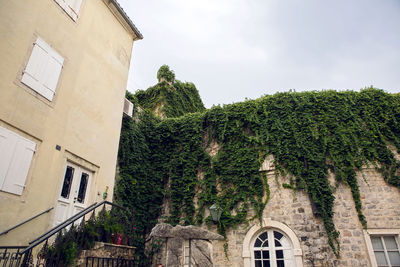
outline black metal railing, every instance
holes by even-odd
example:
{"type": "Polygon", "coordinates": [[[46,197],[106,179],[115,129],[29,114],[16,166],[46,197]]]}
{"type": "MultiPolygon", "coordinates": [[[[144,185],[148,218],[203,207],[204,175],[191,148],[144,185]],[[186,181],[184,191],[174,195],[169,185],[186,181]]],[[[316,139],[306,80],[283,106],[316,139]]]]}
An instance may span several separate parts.
{"type": "MultiPolygon", "coordinates": [[[[50,243],[49,240],[60,233],[65,229],[72,226],[79,220],[81,225],[85,224],[86,220],[85,216],[90,213],[93,218],[95,217],[96,209],[100,207],[105,210],[106,204],[123,210],[127,210],[123,207],[108,201],[101,201],[103,202],[93,204],[71,217],[62,223],[49,230],[45,233],[31,241],[28,246],[23,246],[19,247],[15,246],[0,247],[0,251],[2,254],[0,260],[0,266],[6,267],[11,267],[16,266],[20,267],[43,266],[63,266],[59,255],[50,259],[43,259],[41,253],[37,253],[37,261],[33,261],[33,250],[43,243],[45,247],[50,243]]],[[[122,265],[126,267],[131,265],[122,265]]]]}
{"type": "Polygon", "coordinates": [[[20,266],[22,259],[23,255],[19,253],[28,246],[0,246],[0,266],[6,267],[20,266]]]}
{"type": "Polygon", "coordinates": [[[92,257],[87,257],[86,260],[86,267],[104,267],[102,266],[109,267],[136,267],[135,262],[135,261],[131,259],[113,258],[92,257]]]}
{"type": "Polygon", "coordinates": [[[15,229],[32,220],[46,213],[50,212],[53,208],[54,207],[52,207],[48,209],[34,216],[33,216],[30,218],[10,228],[6,230],[1,233],[0,232],[0,236],[6,234],[11,231],[15,229]]]}

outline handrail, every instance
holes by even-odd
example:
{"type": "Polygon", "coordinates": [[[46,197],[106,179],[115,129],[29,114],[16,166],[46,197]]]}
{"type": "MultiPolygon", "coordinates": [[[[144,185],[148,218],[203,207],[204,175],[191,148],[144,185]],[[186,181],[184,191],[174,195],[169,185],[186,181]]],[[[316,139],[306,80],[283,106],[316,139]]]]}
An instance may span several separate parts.
{"type": "Polygon", "coordinates": [[[30,242],[29,246],[20,252],[19,253],[19,254],[23,254],[30,250],[34,247],[41,243],[52,236],[71,224],[97,208],[102,205],[106,205],[107,204],[121,209],[126,210],[126,208],[108,201],[101,201],[103,202],[93,204],[80,212],[76,214],[57,226],[51,229],[45,233],[34,240],[30,242]]]}
{"type": "Polygon", "coordinates": [[[0,246],[0,249],[14,249],[25,248],[28,246],[0,246]]]}
{"type": "Polygon", "coordinates": [[[52,207],[48,209],[30,218],[29,218],[22,222],[6,230],[1,233],[0,232],[0,236],[6,234],[12,230],[19,227],[20,226],[40,216],[44,214],[45,213],[47,213],[53,209],[55,207],[52,207]]]}
{"type": "Polygon", "coordinates": [[[98,203],[96,202],[94,203],[85,209],[72,216],[62,223],[54,227],[43,234],[35,239],[29,242],[29,244],[31,244],[38,240],[48,233],[52,231],[58,230],[58,228],[64,228],[63,226],[64,224],[73,220],[77,217],[79,216],[88,209],[92,207],[98,203]]]}

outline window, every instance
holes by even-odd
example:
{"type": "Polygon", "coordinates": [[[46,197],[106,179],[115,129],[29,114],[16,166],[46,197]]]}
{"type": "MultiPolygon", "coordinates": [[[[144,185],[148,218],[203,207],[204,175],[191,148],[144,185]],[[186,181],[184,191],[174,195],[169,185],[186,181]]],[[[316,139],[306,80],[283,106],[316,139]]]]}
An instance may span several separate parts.
{"type": "Polygon", "coordinates": [[[7,129],[0,127],[0,190],[14,194],[21,195],[24,188],[27,176],[31,163],[33,155],[35,151],[36,145],[35,143],[7,129]]]}
{"type": "Polygon", "coordinates": [[[371,230],[370,229],[364,232],[366,238],[368,251],[370,256],[372,266],[381,267],[379,266],[392,267],[400,267],[400,245],[399,241],[400,229],[391,229],[393,230],[388,229],[382,230],[377,229],[371,230]]]}
{"type": "Polygon", "coordinates": [[[61,196],[68,199],[70,194],[73,178],[74,173],[75,169],[73,167],[69,166],[67,166],[64,179],[63,185],[61,193],[61,196]]]}
{"type": "Polygon", "coordinates": [[[396,239],[396,236],[371,236],[371,241],[378,266],[400,267],[400,256],[399,245],[396,239]]]}
{"type": "Polygon", "coordinates": [[[294,266],[293,259],[292,246],[290,241],[285,235],[278,231],[272,230],[274,229],[270,229],[260,234],[255,240],[253,248],[254,266],[257,267],[281,267],[294,266]]]}
{"type": "Polygon", "coordinates": [[[242,255],[244,263],[244,267],[303,267],[302,258],[302,252],[299,241],[295,233],[286,225],[277,221],[273,221],[269,218],[263,218],[262,226],[258,223],[252,226],[248,231],[243,241],[243,248],[242,255]]]}
{"type": "Polygon", "coordinates": [[[64,10],[75,22],[77,20],[82,0],[55,0],[64,10]]]}
{"type": "Polygon", "coordinates": [[[43,41],[39,36],[35,43],[30,57],[27,65],[23,73],[22,77],[21,82],[28,86],[44,97],[51,101],[55,93],[61,71],[63,64],[64,59],[53,49],[44,41],[43,41]]]}
{"type": "Polygon", "coordinates": [[[81,177],[78,193],[77,200],[80,203],[84,203],[85,201],[87,185],[88,185],[89,174],[84,172],[82,172],[81,177]]]}

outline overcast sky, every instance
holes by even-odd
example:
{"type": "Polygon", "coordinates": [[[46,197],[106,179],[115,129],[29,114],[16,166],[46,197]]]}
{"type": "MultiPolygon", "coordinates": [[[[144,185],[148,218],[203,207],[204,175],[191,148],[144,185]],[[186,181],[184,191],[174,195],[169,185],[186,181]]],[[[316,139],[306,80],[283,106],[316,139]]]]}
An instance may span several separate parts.
{"type": "Polygon", "coordinates": [[[161,65],[166,64],[173,70],[178,80],[194,82],[207,108],[219,104],[228,104],[292,89],[298,91],[332,89],[342,90],[349,89],[355,90],[372,85],[390,92],[400,92],[400,0],[206,0],[119,0],[120,4],[145,37],[134,43],[130,74],[128,82],[128,90],[134,92],[138,89],[145,89],[157,83],[156,72],[161,65]]]}

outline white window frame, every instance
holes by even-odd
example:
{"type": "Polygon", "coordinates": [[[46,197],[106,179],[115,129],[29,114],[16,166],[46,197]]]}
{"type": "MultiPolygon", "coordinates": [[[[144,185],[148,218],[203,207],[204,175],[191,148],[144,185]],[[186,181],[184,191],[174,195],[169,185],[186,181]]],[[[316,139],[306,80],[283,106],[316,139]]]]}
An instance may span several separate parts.
{"type": "Polygon", "coordinates": [[[372,267],[378,267],[371,239],[370,237],[373,236],[379,237],[386,236],[395,236],[398,245],[400,245],[400,229],[367,229],[369,230],[364,230],[364,236],[366,243],[367,249],[371,264],[372,267]]]}
{"type": "Polygon", "coordinates": [[[21,78],[21,82],[47,99],[47,100],[52,101],[56,91],[63,66],[64,61],[63,57],[54,50],[50,45],[45,42],[42,38],[38,37],[34,43],[30,57],[26,65],[21,78]]]}
{"type": "Polygon", "coordinates": [[[0,150],[3,152],[0,156],[0,190],[17,195],[22,195],[30,168],[32,163],[33,156],[36,150],[36,143],[23,137],[16,133],[6,128],[0,127],[0,150]]]}
{"type": "Polygon", "coordinates": [[[77,20],[79,16],[79,12],[82,5],[82,0],[55,0],[55,1],[69,16],[70,17],[75,21],[77,20]]]}
{"type": "Polygon", "coordinates": [[[243,242],[242,252],[242,256],[244,263],[244,267],[250,267],[254,266],[254,252],[253,248],[255,239],[263,232],[267,231],[270,229],[274,229],[283,234],[291,241],[293,249],[294,265],[296,267],[303,267],[302,255],[302,251],[299,240],[294,232],[286,225],[277,221],[274,221],[269,218],[264,218],[262,224],[258,223],[252,226],[247,232],[243,242]]]}
{"type": "Polygon", "coordinates": [[[189,239],[185,239],[183,242],[183,267],[187,267],[191,266],[190,262],[191,260],[191,254],[190,256],[191,248],[191,240],[189,239]]]}
{"type": "Polygon", "coordinates": [[[256,251],[260,251],[261,254],[263,250],[269,252],[269,258],[270,266],[275,267],[277,260],[281,260],[276,258],[276,251],[281,250],[284,256],[283,260],[286,266],[292,266],[294,263],[293,250],[293,246],[291,241],[286,235],[286,234],[274,228],[269,228],[259,231],[258,233],[252,240],[253,245],[251,251],[252,261],[252,265],[255,266],[255,261],[257,260],[254,255],[256,251]],[[255,247],[254,243],[259,236],[267,232],[268,238],[268,247],[255,247]],[[289,241],[289,245],[279,247],[275,246],[275,231],[281,234],[289,241]]]}

